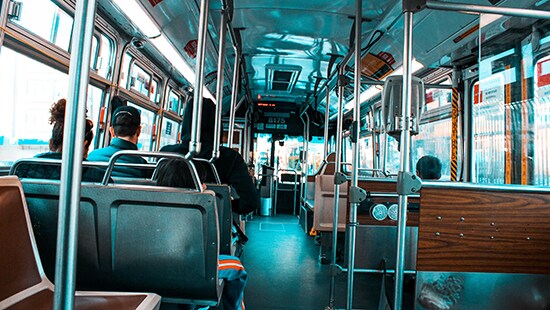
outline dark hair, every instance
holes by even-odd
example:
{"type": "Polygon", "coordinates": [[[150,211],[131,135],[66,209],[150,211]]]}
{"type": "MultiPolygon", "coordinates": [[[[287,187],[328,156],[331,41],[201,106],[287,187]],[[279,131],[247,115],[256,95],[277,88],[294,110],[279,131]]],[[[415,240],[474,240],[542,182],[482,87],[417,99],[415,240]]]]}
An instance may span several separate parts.
{"type": "MultiPolygon", "coordinates": [[[[194,184],[190,169],[187,163],[184,159],[165,159],[159,163],[157,179],[157,185],[162,186],[172,187],[187,188],[195,188],[195,184],[194,184]]],[[[206,173],[203,166],[197,164],[196,168],[202,183],[202,178],[206,173]]]]}
{"type": "MultiPolygon", "coordinates": [[[[49,144],[50,151],[55,152],[61,152],[63,145],[63,140],[64,124],[66,105],[66,99],[60,99],[55,103],[51,106],[50,111],[49,124],[53,125],[52,134],[49,144]]],[[[85,135],[84,140],[90,143],[93,139],[93,123],[90,119],[86,119],[85,135]]]]}
{"type": "MultiPolygon", "coordinates": [[[[207,98],[203,98],[202,104],[201,125],[201,141],[203,149],[211,149],[215,138],[214,135],[215,118],[216,106],[213,101],[207,98]]],[[[185,109],[183,117],[182,128],[182,143],[188,143],[191,139],[191,131],[193,115],[192,116],[193,108],[193,101],[191,100],[188,104],[187,102],[185,109]]]]}
{"type": "Polygon", "coordinates": [[[416,169],[417,173],[421,179],[428,180],[437,180],[441,178],[441,174],[442,166],[441,162],[438,158],[434,156],[426,155],[419,159],[416,165],[416,169]]]}
{"type": "Polygon", "coordinates": [[[113,115],[112,120],[112,125],[114,129],[115,136],[127,137],[135,135],[141,124],[141,120],[139,112],[136,108],[129,106],[123,106],[116,109],[113,115]]]}

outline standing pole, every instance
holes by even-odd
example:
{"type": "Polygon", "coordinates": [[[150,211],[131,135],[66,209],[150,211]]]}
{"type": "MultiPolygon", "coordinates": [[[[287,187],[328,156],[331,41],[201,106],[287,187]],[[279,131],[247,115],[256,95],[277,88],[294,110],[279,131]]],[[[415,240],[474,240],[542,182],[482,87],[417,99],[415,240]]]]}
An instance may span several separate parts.
{"type": "Polygon", "coordinates": [[[408,198],[407,194],[400,190],[402,186],[406,181],[406,175],[409,171],[410,163],[411,116],[412,94],[412,50],[413,28],[413,12],[409,11],[404,11],[404,41],[403,64],[403,96],[401,110],[402,112],[400,124],[401,129],[400,144],[401,151],[400,155],[400,168],[398,178],[397,190],[399,195],[397,246],[394,299],[394,309],[398,310],[402,308],[402,299],[405,253],[405,238],[407,214],[407,206],[408,198]]]}
{"type": "Polygon", "coordinates": [[[221,11],[220,32],[219,51],[218,60],[217,77],[216,100],[216,112],[214,128],[214,136],[212,156],[212,161],[216,160],[219,156],[220,141],[222,124],[222,110],[223,94],[224,78],[225,56],[225,45],[227,29],[227,20],[226,9],[224,5],[221,11]]]}
{"type": "Polygon", "coordinates": [[[371,109],[368,114],[370,127],[373,146],[373,167],[376,171],[380,169],[380,161],[379,163],[380,155],[379,157],[380,151],[380,143],[379,134],[377,134],[375,124],[374,111],[371,109]]]}
{"type": "Polygon", "coordinates": [[[338,108],[337,119],[336,140],[335,151],[336,155],[334,180],[335,184],[334,191],[334,204],[332,246],[332,255],[330,269],[331,280],[330,281],[330,286],[329,309],[334,309],[335,299],[335,278],[339,273],[339,268],[336,264],[337,238],[338,228],[339,203],[340,187],[341,183],[337,182],[337,180],[341,175],[341,156],[342,134],[342,126],[343,106],[345,81],[344,74],[344,66],[339,67],[338,90],[338,108]]]}
{"type": "Polygon", "coordinates": [[[96,6],[96,0],[79,0],[76,6],[69,72],[69,85],[68,98],[65,110],[65,118],[60,186],[60,193],[56,258],[54,302],[54,309],[74,309],[75,278],[78,235],[78,217],[80,204],[82,168],[86,115],[87,91],[88,87],[92,39],[96,6]]]}
{"type": "Polygon", "coordinates": [[[233,75],[232,93],[230,115],[228,131],[228,139],[227,144],[230,149],[233,143],[234,128],[235,122],[235,116],[237,101],[238,89],[239,79],[240,57],[240,53],[236,45],[234,49],[235,51],[235,59],[233,75]]]}
{"type": "Polygon", "coordinates": [[[325,162],[329,152],[328,144],[329,136],[329,127],[330,107],[330,88],[327,82],[326,89],[326,95],[327,93],[326,102],[325,116],[324,125],[324,150],[323,159],[325,162]]]}
{"type": "Polygon", "coordinates": [[[196,63],[195,70],[194,97],[193,98],[193,113],[191,129],[191,138],[189,144],[189,152],[185,155],[188,160],[200,152],[201,147],[200,138],[201,121],[203,98],[204,60],[205,60],[206,39],[207,29],[209,0],[201,0],[198,34],[198,42],[196,63]]]}
{"type": "Polygon", "coordinates": [[[252,132],[251,126],[249,126],[250,122],[250,116],[251,112],[249,108],[245,114],[245,119],[244,132],[245,132],[243,141],[245,142],[244,149],[245,161],[247,165],[251,164],[250,147],[251,138],[252,132]]]}
{"type": "Polygon", "coordinates": [[[356,0],[355,33],[355,51],[354,94],[355,100],[353,129],[351,133],[351,139],[353,147],[352,166],[352,182],[349,195],[350,205],[349,236],[349,249],[347,281],[347,299],[346,310],[352,310],[353,296],[354,273],[356,230],[358,225],[357,218],[357,211],[360,201],[365,199],[357,195],[360,193],[358,186],[359,152],[359,147],[358,143],[359,139],[360,123],[360,108],[361,104],[360,100],[361,86],[361,56],[362,12],[362,0],[356,0]]]}
{"type": "MultiPolygon", "coordinates": [[[[308,157],[308,153],[310,130],[310,120],[306,111],[301,115],[301,119],[304,125],[304,134],[302,158],[302,174],[301,179],[302,177],[301,184],[302,182],[301,191],[301,200],[305,203],[307,196],[307,183],[308,157]]],[[[297,199],[294,197],[294,201],[297,199]]]]}

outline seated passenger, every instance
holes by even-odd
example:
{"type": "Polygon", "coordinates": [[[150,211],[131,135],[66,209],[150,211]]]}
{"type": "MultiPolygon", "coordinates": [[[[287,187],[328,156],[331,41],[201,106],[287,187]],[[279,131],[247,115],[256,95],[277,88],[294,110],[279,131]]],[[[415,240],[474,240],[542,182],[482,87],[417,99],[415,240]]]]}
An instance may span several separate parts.
{"type": "MultiPolygon", "coordinates": [[[[259,208],[260,198],[252,179],[249,174],[246,163],[240,154],[233,149],[221,146],[219,158],[214,163],[220,178],[221,184],[227,184],[234,188],[239,198],[232,201],[233,212],[239,214],[247,214],[259,208]]],[[[203,102],[201,136],[201,148],[200,152],[196,157],[207,159],[212,157],[213,144],[214,140],[215,106],[212,101],[204,98],[203,102]]],[[[168,145],[161,148],[160,152],[174,152],[186,155],[188,152],[189,143],[191,139],[192,104],[187,104],[183,120],[183,131],[181,144],[168,145]]]]}
{"type": "MultiPolygon", "coordinates": [[[[239,258],[233,256],[219,254],[218,277],[224,280],[224,285],[221,300],[222,309],[229,310],[245,310],[243,298],[245,286],[247,282],[247,274],[239,258]]],[[[157,179],[157,185],[163,186],[185,188],[196,188],[191,175],[190,169],[184,159],[168,159],[159,163],[157,179]]],[[[201,162],[196,167],[203,189],[207,188],[203,181],[206,176],[206,172],[201,162]]]]}
{"type": "Polygon", "coordinates": [[[438,180],[441,178],[441,174],[442,166],[441,162],[438,158],[434,156],[426,155],[419,159],[416,165],[416,174],[423,180],[438,180]]]}
{"type": "MultiPolygon", "coordinates": [[[[52,134],[49,144],[50,152],[42,153],[35,156],[35,158],[52,159],[62,159],[63,141],[66,100],[61,98],[58,102],[54,103],[50,109],[50,113],[49,124],[53,125],[52,134]]],[[[15,174],[21,178],[54,179],[60,179],[61,173],[61,167],[58,165],[36,164],[26,164],[19,167],[15,174]]],[[[99,182],[103,179],[103,172],[99,169],[88,167],[83,167],[82,174],[82,181],[99,182]]],[[[87,159],[89,147],[91,144],[94,136],[93,131],[93,124],[91,120],[86,119],[83,156],[83,160],[87,159]]]]}
{"type": "MultiPolygon", "coordinates": [[[[137,144],[139,136],[141,132],[141,120],[139,111],[136,108],[128,106],[121,106],[114,111],[111,121],[110,134],[114,137],[108,147],[103,148],[92,151],[88,157],[89,161],[108,161],[116,152],[124,150],[138,150],[137,144]]],[[[115,166],[111,176],[120,177],[125,177],[144,178],[148,177],[148,173],[144,170],[130,167],[115,166]]],[[[121,156],[116,163],[123,163],[146,164],[146,160],[140,157],[132,156],[121,156]]]]}

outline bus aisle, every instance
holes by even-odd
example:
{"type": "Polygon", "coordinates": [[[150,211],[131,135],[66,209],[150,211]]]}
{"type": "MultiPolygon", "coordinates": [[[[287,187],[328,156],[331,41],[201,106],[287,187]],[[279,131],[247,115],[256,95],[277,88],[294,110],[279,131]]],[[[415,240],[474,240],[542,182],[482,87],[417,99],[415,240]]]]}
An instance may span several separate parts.
{"type": "MultiPolygon", "coordinates": [[[[329,265],[321,265],[318,258],[319,252],[319,247],[315,245],[312,238],[305,234],[299,225],[297,217],[290,215],[278,215],[271,217],[254,216],[253,220],[247,221],[246,232],[249,240],[245,247],[242,260],[249,275],[249,279],[245,293],[245,305],[248,310],[273,310],[280,309],[311,310],[324,309],[328,304],[329,285],[330,281],[329,270],[329,265]]],[[[355,289],[354,309],[378,309],[381,276],[360,274],[356,276],[355,289]]],[[[346,273],[337,277],[336,292],[336,307],[340,309],[345,308],[346,292],[346,273]]]]}

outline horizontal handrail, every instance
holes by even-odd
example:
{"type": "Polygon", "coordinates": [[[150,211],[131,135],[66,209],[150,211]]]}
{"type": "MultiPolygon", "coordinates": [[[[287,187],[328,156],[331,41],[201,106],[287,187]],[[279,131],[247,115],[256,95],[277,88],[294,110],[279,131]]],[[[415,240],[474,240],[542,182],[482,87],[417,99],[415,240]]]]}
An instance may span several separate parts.
{"type": "Polygon", "coordinates": [[[185,158],[184,155],[176,153],[154,152],[139,151],[129,150],[123,150],[115,153],[110,159],[103,180],[101,184],[105,186],[110,178],[116,162],[121,156],[125,156],[142,157],[140,156],[159,158],[166,158],[183,159],[186,163],[190,169],[192,178],[196,188],[199,192],[203,191],[195,165],[190,161],[185,158]]]}

